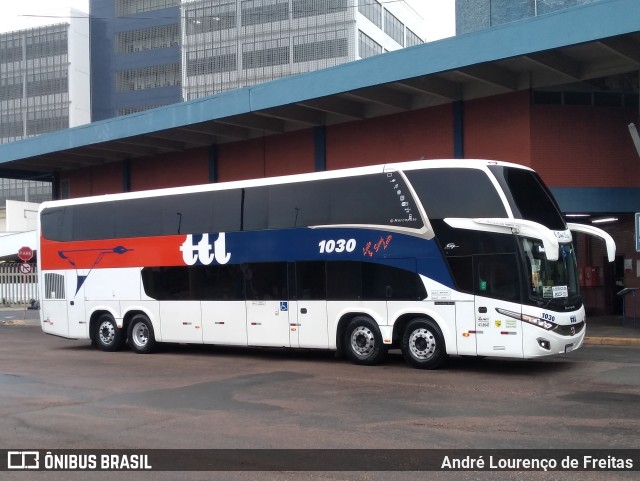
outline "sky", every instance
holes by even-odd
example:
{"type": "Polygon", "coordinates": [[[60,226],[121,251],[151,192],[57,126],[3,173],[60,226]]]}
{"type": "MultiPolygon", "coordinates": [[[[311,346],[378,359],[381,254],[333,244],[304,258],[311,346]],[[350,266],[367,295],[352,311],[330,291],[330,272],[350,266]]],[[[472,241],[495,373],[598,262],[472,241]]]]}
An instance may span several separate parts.
{"type": "MultiPolygon", "coordinates": [[[[6,32],[67,21],[63,16],[68,15],[70,6],[88,13],[88,0],[4,0],[0,17],[0,32],[6,32]]],[[[455,31],[454,6],[456,0],[404,0],[427,22],[427,39],[431,40],[453,35],[455,31]]],[[[383,3],[400,1],[398,0],[378,0],[383,3]]]]}
{"type": "Polygon", "coordinates": [[[0,16],[0,32],[6,32],[44,25],[65,22],[69,20],[63,16],[69,16],[69,8],[75,8],[88,13],[88,0],[4,0],[2,7],[2,13],[0,16]]]}

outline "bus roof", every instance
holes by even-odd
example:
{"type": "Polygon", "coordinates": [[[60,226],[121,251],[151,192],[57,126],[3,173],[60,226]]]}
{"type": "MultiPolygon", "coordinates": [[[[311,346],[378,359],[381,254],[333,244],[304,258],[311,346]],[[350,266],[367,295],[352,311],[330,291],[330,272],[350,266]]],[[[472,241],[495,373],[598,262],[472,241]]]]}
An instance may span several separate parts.
{"type": "Polygon", "coordinates": [[[487,170],[489,165],[498,165],[531,170],[529,167],[513,163],[481,159],[431,159],[393,163],[299,174],[224,182],[203,184],[110,194],[49,201],[42,203],[39,210],[53,207],[115,201],[139,198],[149,198],[162,196],[213,191],[301,182],[305,182],[322,179],[340,178],[399,170],[413,170],[437,168],[457,168],[487,170]]]}

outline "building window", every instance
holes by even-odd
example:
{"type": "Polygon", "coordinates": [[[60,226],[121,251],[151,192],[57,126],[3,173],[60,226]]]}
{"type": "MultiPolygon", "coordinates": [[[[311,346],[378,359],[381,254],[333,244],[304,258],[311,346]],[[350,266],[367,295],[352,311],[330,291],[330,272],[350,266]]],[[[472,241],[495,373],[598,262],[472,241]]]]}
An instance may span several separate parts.
{"type": "Polygon", "coordinates": [[[179,25],[175,24],[117,33],[115,37],[115,49],[116,53],[121,54],[165,48],[178,46],[180,42],[180,36],[179,25]]]}
{"type": "Polygon", "coordinates": [[[241,11],[242,19],[241,23],[243,27],[282,21],[289,19],[289,4],[288,0],[244,0],[241,5],[241,11]]]}
{"type": "Polygon", "coordinates": [[[287,64],[290,62],[290,50],[288,37],[280,39],[255,43],[248,43],[243,45],[242,69],[248,69],[287,64]]]}
{"type": "Polygon", "coordinates": [[[231,29],[236,27],[237,23],[237,9],[235,3],[227,3],[220,5],[212,5],[196,8],[189,7],[189,4],[185,4],[186,35],[192,35],[209,32],[213,32],[231,29]]]}
{"type": "Polygon", "coordinates": [[[115,6],[116,16],[121,17],[149,11],[180,6],[180,0],[116,0],[115,6]]]}
{"type": "Polygon", "coordinates": [[[24,134],[23,129],[23,122],[20,114],[14,114],[0,117],[0,139],[1,143],[7,143],[13,140],[21,138],[24,134]]]}
{"type": "Polygon", "coordinates": [[[10,78],[8,79],[4,78],[0,80],[0,101],[5,100],[20,99],[23,95],[23,85],[20,78],[10,78]]]}
{"type": "Polygon", "coordinates": [[[365,58],[369,57],[383,53],[383,47],[361,31],[359,31],[359,54],[360,58],[365,58]]]}
{"type": "Polygon", "coordinates": [[[219,48],[203,50],[194,52],[189,52],[187,62],[187,76],[194,76],[233,71],[237,69],[237,61],[236,46],[228,46],[219,48]]]}
{"type": "Polygon", "coordinates": [[[359,0],[359,12],[363,15],[375,25],[379,28],[382,28],[382,7],[379,1],[375,0],[359,0]]]}
{"type": "Polygon", "coordinates": [[[66,69],[62,70],[42,71],[27,76],[26,96],[30,97],[48,95],[68,92],[68,79],[66,69]]]}
{"type": "Polygon", "coordinates": [[[69,113],[68,108],[57,108],[54,106],[49,108],[42,108],[34,112],[29,112],[27,116],[26,130],[26,135],[38,135],[64,129],[69,126],[69,113]]]}
{"type": "Polygon", "coordinates": [[[292,5],[292,16],[294,19],[312,16],[328,15],[334,13],[343,12],[347,10],[349,6],[347,0],[293,0],[292,5]]]}
{"type": "Polygon", "coordinates": [[[122,116],[137,113],[143,112],[151,109],[156,108],[163,106],[164,105],[145,105],[141,106],[138,106],[118,109],[116,113],[117,116],[122,116]]]}
{"type": "Polygon", "coordinates": [[[406,30],[406,46],[408,47],[421,44],[425,42],[416,34],[411,30],[408,27],[406,30]]]}
{"type": "Polygon", "coordinates": [[[181,81],[180,68],[180,64],[171,64],[167,65],[163,65],[122,71],[117,73],[116,88],[116,92],[123,92],[156,88],[180,86],[181,81]]]}
{"type": "Polygon", "coordinates": [[[22,34],[18,32],[12,32],[14,33],[3,34],[0,43],[0,51],[2,54],[0,58],[0,63],[7,63],[21,60],[23,55],[22,40],[22,34]]]}
{"type": "Polygon", "coordinates": [[[293,62],[298,63],[331,58],[348,57],[348,43],[346,30],[339,30],[339,31],[320,33],[295,37],[294,38],[293,62]]]}
{"type": "Polygon", "coordinates": [[[0,144],[14,141],[28,136],[51,132],[69,127],[69,95],[68,24],[58,24],[0,35],[0,127],[0,144]]]}
{"type": "Polygon", "coordinates": [[[26,46],[26,55],[27,59],[32,59],[46,57],[56,55],[66,55],[68,52],[68,45],[67,32],[66,31],[50,32],[46,32],[39,35],[27,37],[26,46]]]}
{"type": "Polygon", "coordinates": [[[402,46],[406,45],[405,44],[404,37],[404,24],[388,11],[385,10],[384,21],[384,29],[385,33],[391,37],[395,41],[402,46]]]}

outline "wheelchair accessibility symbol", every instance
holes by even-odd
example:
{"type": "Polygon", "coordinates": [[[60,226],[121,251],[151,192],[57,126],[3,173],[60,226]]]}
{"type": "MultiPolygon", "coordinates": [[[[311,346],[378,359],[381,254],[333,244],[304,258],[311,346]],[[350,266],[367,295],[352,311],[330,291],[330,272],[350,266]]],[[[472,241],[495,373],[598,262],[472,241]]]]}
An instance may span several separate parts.
{"type": "Polygon", "coordinates": [[[280,311],[283,312],[287,312],[288,310],[288,302],[286,301],[281,301],[280,304],[280,311]]]}

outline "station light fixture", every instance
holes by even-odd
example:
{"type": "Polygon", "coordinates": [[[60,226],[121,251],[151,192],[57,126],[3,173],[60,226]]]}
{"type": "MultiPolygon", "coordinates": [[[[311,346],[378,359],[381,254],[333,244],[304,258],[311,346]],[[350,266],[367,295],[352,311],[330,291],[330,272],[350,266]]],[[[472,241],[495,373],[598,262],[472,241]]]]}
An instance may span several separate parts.
{"type": "Polygon", "coordinates": [[[592,218],[591,223],[597,224],[606,223],[610,223],[618,221],[618,218],[616,217],[602,217],[604,218],[593,219],[592,218]]]}

